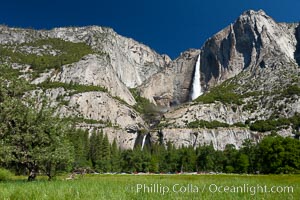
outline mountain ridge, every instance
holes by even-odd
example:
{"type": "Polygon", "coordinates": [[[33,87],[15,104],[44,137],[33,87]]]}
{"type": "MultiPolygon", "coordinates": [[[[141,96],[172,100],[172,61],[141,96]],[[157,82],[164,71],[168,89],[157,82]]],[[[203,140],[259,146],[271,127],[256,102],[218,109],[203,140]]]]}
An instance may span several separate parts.
{"type": "MultiPolygon", "coordinates": [[[[150,145],[159,142],[165,145],[170,141],[178,146],[191,144],[195,146],[213,142],[215,149],[222,149],[228,144],[233,144],[238,148],[246,137],[256,140],[264,135],[270,134],[272,130],[264,132],[250,129],[259,120],[276,120],[280,118],[288,119],[300,113],[299,88],[300,23],[289,24],[276,22],[263,11],[248,10],[244,12],[237,20],[208,39],[200,49],[190,49],[182,52],[178,58],[172,60],[166,55],[160,55],[149,47],[134,40],[117,34],[113,29],[94,26],[82,27],[56,28],[47,31],[12,28],[0,26],[1,63],[11,65],[24,72],[23,76],[37,87],[35,91],[48,94],[52,106],[56,106],[60,117],[76,116],[87,120],[78,126],[93,131],[105,130],[111,142],[115,139],[122,148],[132,148],[141,142],[142,135],[147,135],[146,143],[150,145]],[[195,73],[195,64],[199,53],[201,57],[200,72],[200,83],[205,93],[194,101],[190,103],[192,81],[195,73]],[[88,120],[94,120],[100,123],[88,124],[88,120]],[[80,49],[86,49],[84,55],[80,54],[80,49]],[[65,49],[64,46],[69,46],[72,50],[65,49]],[[72,53],[70,57],[63,57],[72,53]],[[48,64],[53,61],[53,66],[48,64]],[[61,58],[58,62],[54,61],[61,58]]],[[[279,126],[277,131],[282,135],[291,136],[300,128],[290,124],[287,128],[279,126]]]]}

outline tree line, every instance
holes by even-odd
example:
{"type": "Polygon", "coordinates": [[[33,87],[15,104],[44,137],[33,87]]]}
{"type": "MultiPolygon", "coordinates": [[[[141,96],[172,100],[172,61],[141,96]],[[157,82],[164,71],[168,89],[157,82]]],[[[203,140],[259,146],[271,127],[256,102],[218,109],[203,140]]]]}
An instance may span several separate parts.
{"type": "Polygon", "coordinates": [[[253,142],[249,139],[245,140],[241,148],[237,149],[234,145],[228,144],[223,151],[215,150],[213,144],[195,147],[184,147],[176,148],[170,142],[165,145],[159,144],[154,144],[146,146],[142,149],[138,144],[134,149],[122,150],[118,148],[115,140],[111,145],[108,141],[107,136],[100,132],[98,134],[94,132],[88,138],[88,132],[81,131],[81,136],[77,135],[72,139],[74,147],[78,150],[75,157],[75,167],[90,167],[94,169],[98,172],[120,172],[133,173],[137,172],[164,173],[193,172],[212,172],[235,173],[261,173],[265,174],[274,173],[300,173],[300,141],[296,139],[287,137],[285,138],[275,134],[267,136],[258,143],[253,142]]]}

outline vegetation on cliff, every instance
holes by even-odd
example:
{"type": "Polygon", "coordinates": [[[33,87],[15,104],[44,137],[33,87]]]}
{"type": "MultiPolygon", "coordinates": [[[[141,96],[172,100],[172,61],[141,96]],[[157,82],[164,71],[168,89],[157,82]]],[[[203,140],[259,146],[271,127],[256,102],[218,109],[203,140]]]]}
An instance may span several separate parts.
{"type": "Polygon", "coordinates": [[[46,69],[59,68],[63,65],[70,64],[79,61],[84,55],[90,54],[94,52],[91,47],[83,43],[77,43],[66,41],[61,39],[53,38],[43,39],[34,41],[29,43],[23,43],[19,45],[15,46],[9,45],[0,45],[0,57],[2,62],[6,60],[13,63],[26,64],[30,65],[32,69],[38,72],[42,72],[46,69]],[[31,52],[36,48],[41,49],[40,52],[31,52]]]}

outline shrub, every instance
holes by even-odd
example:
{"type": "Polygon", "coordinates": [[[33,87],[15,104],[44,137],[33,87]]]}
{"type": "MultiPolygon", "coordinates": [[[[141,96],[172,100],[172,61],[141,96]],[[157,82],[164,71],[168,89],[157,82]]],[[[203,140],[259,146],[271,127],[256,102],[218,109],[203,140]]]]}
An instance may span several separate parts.
{"type": "Polygon", "coordinates": [[[13,50],[13,46],[8,46],[0,45],[0,57],[5,58],[9,58],[13,62],[23,64],[27,64],[31,65],[32,69],[37,70],[35,71],[41,72],[47,69],[55,68],[57,69],[63,65],[72,63],[77,62],[84,56],[88,54],[95,53],[90,46],[84,43],[75,43],[55,38],[50,38],[44,39],[39,40],[29,43],[24,43],[17,47],[16,50],[17,51],[13,50]],[[31,47],[40,47],[44,45],[50,45],[53,49],[57,50],[62,53],[55,56],[48,54],[39,55],[31,53],[27,53],[20,51],[20,47],[28,46],[31,47]]]}
{"type": "Polygon", "coordinates": [[[0,181],[6,181],[11,179],[12,175],[12,174],[9,170],[2,168],[0,168],[0,181]]]}
{"type": "Polygon", "coordinates": [[[143,114],[145,114],[152,110],[153,105],[149,100],[145,98],[140,96],[140,94],[138,90],[134,88],[131,88],[130,91],[132,94],[137,103],[134,105],[134,109],[140,113],[143,114]]]}
{"type": "Polygon", "coordinates": [[[225,104],[233,104],[242,105],[242,95],[238,94],[234,92],[235,86],[233,83],[228,83],[229,80],[220,85],[215,87],[211,89],[211,91],[201,96],[196,99],[196,102],[201,102],[207,104],[212,103],[216,101],[219,101],[225,104]]]}
{"type": "Polygon", "coordinates": [[[274,119],[276,118],[272,118],[265,120],[258,120],[250,124],[250,130],[261,132],[271,131],[275,131],[282,128],[286,127],[291,126],[295,129],[297,129],[300,125],[300,116],[297,112],[293,117],[287,118],[280,118],[274,119]]]}
{"type": "Polygon", "coordinates": [[[287,89],[283,91],[283,95],[285,96],[300,95],[300,88],[296,85],[290,85],[287,89]]]}
{"type": "Polygon", "coordinates": [[[187,127],[190,128],[205,128],[212,129],[220,127],[229,127],[229,124],[221,122],[215,120],[208,122],[210,121],[200,120],[195,120],[197,121],[193,121],[187,124],[187,127]]]}
{"type": "Polygon", "coordinates": [[[62,87],[63,88],[66,90],[73,90],[75,91],[70,94],[71,95],[79,93],[94,91],[108,92],[109,91],[105,88],[101,86],[88,85],[84,85],[76,83],[69,83],[55,82],[45,81],[45,82],[38,84],[38,86],[44,89],[49,89],[62,87]]]}
{"type": "Polygon", "coordinates": [[[241,122],[236,122],[238,123],[235,123],[231,126],[236,127],[247,127],[247,125],[241,122]]]}

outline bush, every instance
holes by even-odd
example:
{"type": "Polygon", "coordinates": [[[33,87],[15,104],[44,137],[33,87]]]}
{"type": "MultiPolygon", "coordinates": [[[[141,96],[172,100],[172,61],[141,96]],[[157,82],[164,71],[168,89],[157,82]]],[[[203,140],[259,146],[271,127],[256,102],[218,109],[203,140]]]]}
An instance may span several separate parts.
{"type": "Polygon", "coordinates": [[[242,95],[239,94],[234,91],[234,90],[236,86],[232,83],[228,83],[228,81],[227,81],[223,83],[222,84],[211,89],[211,91],[203,95],[202,95],[196,99],[196,102],[201,102],[205,104],[214,103],[212,102],[219,101],[225,104],[233,104],[242,105],[243,101],[242,100],[242,95]]]}
{"type": "Polygon", "coordinates": [[[294,127],[293,128],[293,129],[297,129],[300,125],[300,116],[297,112],[293,117],[287,118],[279,118],[275,119],[271,118],[266,120],[258,120],[250,124],[250,130],[255,131],[261,132],[272,131],[276,131],[276,130],[290,126],[294,127]]]}
{"type": "Polygon", "coordinates": [[[38,40],[30,43],[23,43],[17,47],[0,45],[0,57],[5,58],[10,58],[10,61],[13,62],[23,64],[27,64],[31,65],[32,69],[37,70],[35,71],[41,72],[46,69],[50,69],[54,68],[59,69],[63,65],[72,63],[77,62],[84,56],[88,54],[95,53],[90,46],[84,43],[75,43],[55,38],[49,38],[45,39],[38,40]],[[48,54],[39,55],[31,53],[27,53],[20,51],[20,47],[41,47],[44,45],[49,45],[55,50],[62,52],[56,56],[48,54]],[[16,51],[12,50],[16,47],[16,51]]]}
{"type": "Polygon", "coordinates": [[[300,88],[296,85],[290,85],[287,89],[283,91],[283,95],[285,96],[300,95],[300,88]]]}
{"type": "Polygon", "coordinates": [[[139,91],[135,88],[131,88],[130,91],[137,103],[132,107],[138,112],[142,114],[146,114],[149,113],[149,112],[153,106],[153,104],[147,99],[143,97],[141,97],[139,91]]]}
{"type": "Polygon", "coordinates": [[[199,120],[195,120],[197,121],[193,121],[187,124],[187,127],[190,128],[205,128],[212,129],[220,127],[229,127],[229,124],[221,122],[215,120],[211,121],[199,120]]]}
{"type": "Polygon", "coordinates": [[[236,127],[247,127],[247,125],[241,122],[236,122],[238,123],[235,123],[231,126],[236,127]]]}
{"type": "Polygon", "coordinates": [[[53,82],[48,81],[38,84],[38,86],[44,89],[49,89],[62,87],[63,88],[66,90],[73,90],[75,91],[70,94],[71,95],[79,93],[94,91],[108,92],[109,91],[105,88],[101,86],[88,85],[84,85],[76,83],[71,83],[53,82]]]}
{"type": "Polygon", "coordinates": [[[11,179],[12,175],[12,174],[9,170],[2,168],[0,168],[0,181],[6,181],[11,179]]]}

